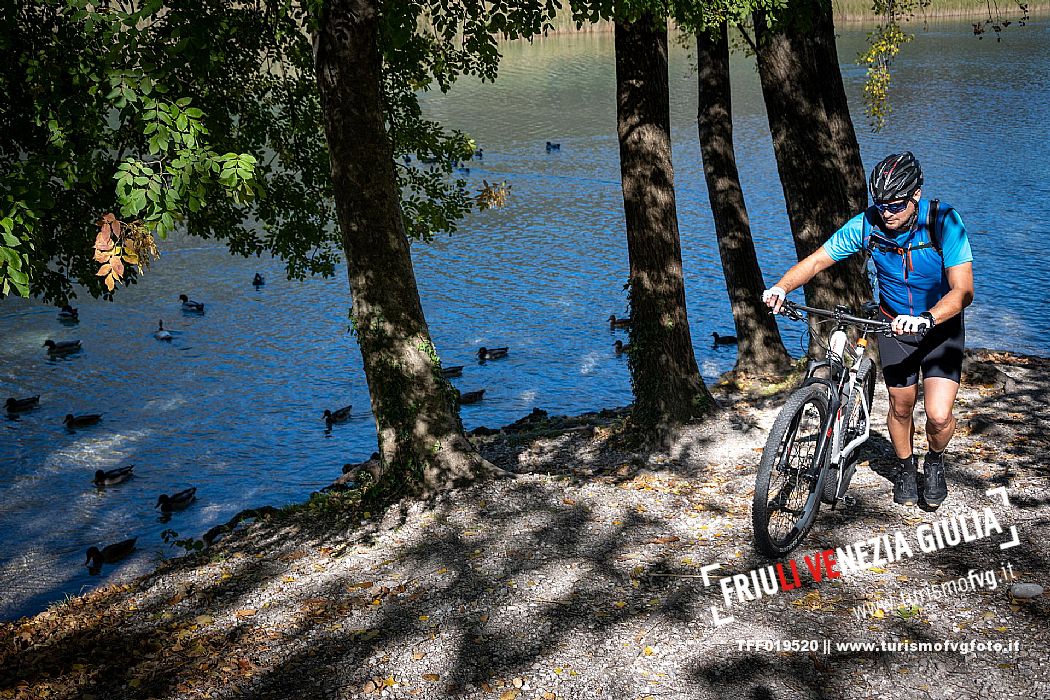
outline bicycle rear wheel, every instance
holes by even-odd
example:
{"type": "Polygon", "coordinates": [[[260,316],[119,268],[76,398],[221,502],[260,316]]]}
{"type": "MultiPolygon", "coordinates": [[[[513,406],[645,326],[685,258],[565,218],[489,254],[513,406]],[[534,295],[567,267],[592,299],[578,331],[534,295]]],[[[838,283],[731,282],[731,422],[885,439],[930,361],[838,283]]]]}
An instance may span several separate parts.
{"type": "Polygon", "coordinates": [[[796,390],[788,399],[770,431],[757,474],[752,514],[756,545],[761,552],[770,556],[783,556],[797,547],[811,528],[820,506],[820,488],[824,479],[825,465],[815,465],[817,449],[829,409],[828,389],[818,384],[812,384],[796,390]]]}

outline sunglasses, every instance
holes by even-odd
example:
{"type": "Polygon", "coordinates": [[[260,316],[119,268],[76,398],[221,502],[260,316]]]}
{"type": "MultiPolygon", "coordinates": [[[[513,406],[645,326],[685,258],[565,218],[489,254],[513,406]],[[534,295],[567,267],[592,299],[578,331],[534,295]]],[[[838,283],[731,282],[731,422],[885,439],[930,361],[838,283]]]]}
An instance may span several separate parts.
{"type": "Polygon", "coordinates": [[[874,205],[880,212],[894,214],[900,213],[906,209],[911,200],[906,200],[895,202],[884,202],[880,203],[878,202],[874,205]]]}

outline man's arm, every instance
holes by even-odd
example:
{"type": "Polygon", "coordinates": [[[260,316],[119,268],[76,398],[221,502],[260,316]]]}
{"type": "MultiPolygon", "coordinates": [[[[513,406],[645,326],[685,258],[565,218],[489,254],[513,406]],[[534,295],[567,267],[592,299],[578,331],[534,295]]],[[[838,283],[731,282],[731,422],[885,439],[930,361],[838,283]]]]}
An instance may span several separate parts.
{"type": "Polygon", "coordinates": [[[937,325],[957,315],[973,302],[974,292],[972,262],[968,262],[945,269],[950,289],[948,293],[929,310],[937,325]]]}
{"type": "MultiPolygon", "coordinates": [[[[809,282],[813,277],[833,264],[834,260],[826,251],[822,245],[811,254],[788,270],[780,280],[774,286],[783,290],[785,295],[809,282]]],[[[766,303],[774,309],[774,313],[779,312],[783,299],[776,296],[771,296],[766,303]]]]}

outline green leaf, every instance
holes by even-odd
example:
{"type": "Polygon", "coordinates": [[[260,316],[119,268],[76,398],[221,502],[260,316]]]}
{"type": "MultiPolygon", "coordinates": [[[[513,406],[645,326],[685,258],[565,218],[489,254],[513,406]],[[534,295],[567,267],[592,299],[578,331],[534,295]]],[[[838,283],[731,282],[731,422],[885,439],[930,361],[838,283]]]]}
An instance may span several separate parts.
{"type": "Polygon", "coordinates": [[[13,282],[18,286],[23,286],[28,284],[28,275],[23,271],[9,267],[8,270],[8,274],[13,282]]]}

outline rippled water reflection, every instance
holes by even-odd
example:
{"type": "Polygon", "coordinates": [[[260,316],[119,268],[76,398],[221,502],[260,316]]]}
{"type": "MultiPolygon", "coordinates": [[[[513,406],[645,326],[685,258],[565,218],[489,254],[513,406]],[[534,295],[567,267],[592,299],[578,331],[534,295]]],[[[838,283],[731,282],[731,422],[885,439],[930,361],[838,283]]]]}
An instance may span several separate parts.
{"type": "MultiPolygon", "coordinates": [[[[17,420],[0,420],[0,617],[38,611],[50,601],[112,577],[147,570],[155,557],[170,554],[159,538],[166,527],[194,537],[245,507],[296,502],[337,476],[343,463],[365,457],[376,447],[358,346],[346,333],[349,296],[345,278],[288,283],[274,261],[233,258],[209,242],[175,239],[162,244],[163,256],[139,285],[122,291],[112,305],[81,298],[79,327],[63,327],[52,309],[13,298],[0,303],[0,397],[41,393],[41,407],[17,420]],[[86,547],[139,535],[139,554],[93,579],[82,566],[86,547]],[[199,502],[166,524],[157,521],[156,496],[197,485],[199,502]],[[135,480],[99,493],[89,483],[95,469],[136,463],[135,480]],[[41,345],[48,338],[82,338],[84,351],[67,359],[49,360],[41,345]],[[102,424],[71,433],[60,421],[68,412],[103,412],[102,424]],[[322,411],[351,403],[356,407],[352,420],[325,435],[322,411]],[[182,291],[207,304],[204,316],[182,315],[177,298],[182,291]],[[176,337],[169,345],[151,337],[160,317],[176,337]],[[266,274],[267,286],[254,290],[249,282],[256,270],[266,274]]],[[[628,272],[615,135],[613,37],[587,34],[507,47],[502,77],[495,85],[462,84],[450,95],[426,95],[427,111],[474,135],[486,154],[467,177],[472,181],[509,179],[514,188],[507,208],[471,217],[456,236],[413,248],[425,313],[445,364],[465,364],[461,390],[487,389],[483,402],[462,409],[465,426],[506,424],[537,406],[563,414],[623,405],[631,399],[625,360],[615,357],[606,318],[626,311],[622,286],[628,272]],[[471,358],[479,346],[511,346],[510,358],[479,365],[471,358]],[[546,140],[562,143],[560,153],[546,154],[546,140]]],[[[1050,116],[1050,36],[1045,22],[1010,33],[1002,44],[975,41],[965,25],[940,26],[908,46],[895,65],[894,118],[884,134],[868,134],[854,105],[866,164],[891,151],[911,147],[925,167],[928,193],[958,206],[973,234],[978,299],[967,323],[971,344],[1047,354],[1050,320],[1043,311],[1048,266],[1038,225],[1049,215],[1046,124],[1050,116]]],[[[695,136],[696,89],[686,50],[675,48],[671,69],[676,180],[690,319],[699,364],[708,379],[733,366],[734,349],[713,350],[710,332],[733,332],[695,136]]],[[[734,66],[737,149],[743,183],[765,277],[771,280],[789,266],[794,254],[753,64],[741,59],[734,66]]],[[[849,63],[863,45],[863,32],[852,31],[839,39],[847,90],[857,97],[864,71],[849,63]]],[[[800,348],[797,326],[783,326],[792,350],[800,348]]]]}

